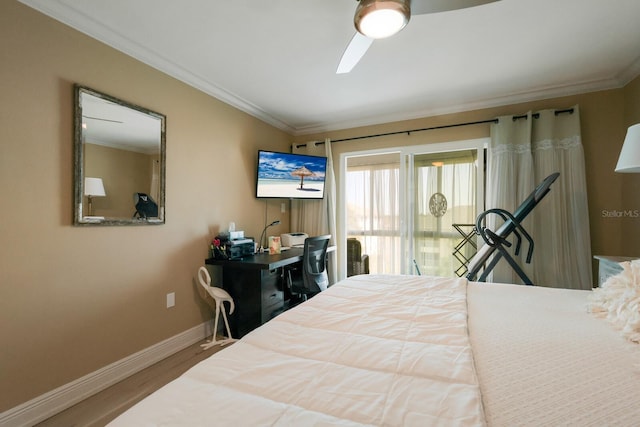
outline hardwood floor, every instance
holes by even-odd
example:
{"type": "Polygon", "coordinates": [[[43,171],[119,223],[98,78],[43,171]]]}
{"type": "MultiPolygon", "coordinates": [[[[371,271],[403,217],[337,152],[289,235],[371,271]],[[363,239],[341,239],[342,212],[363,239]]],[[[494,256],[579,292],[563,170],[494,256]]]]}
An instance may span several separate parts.
{"type": "Polygon", "coordinates": [[[142,399],[188,370],[192,366],[205,359],[225,347],[216,346],[204,351],[199,345],[207,341],[203,340],[149,367],[58,414],[38,424],[37,427],[58,427],[89,426],[96,427],[103,426],[142,399]]]}

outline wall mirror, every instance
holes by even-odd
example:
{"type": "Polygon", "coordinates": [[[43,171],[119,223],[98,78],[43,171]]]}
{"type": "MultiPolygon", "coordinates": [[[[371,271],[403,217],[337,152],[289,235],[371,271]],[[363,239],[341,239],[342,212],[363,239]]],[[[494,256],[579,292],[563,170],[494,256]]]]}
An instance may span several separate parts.
{"type": "Polygon", "coordinates": [[[144,225],[163,224],[165,220],[165,116],[149,110],[82,86],[75,85],[74,138],[74,225],[144,225]]]}

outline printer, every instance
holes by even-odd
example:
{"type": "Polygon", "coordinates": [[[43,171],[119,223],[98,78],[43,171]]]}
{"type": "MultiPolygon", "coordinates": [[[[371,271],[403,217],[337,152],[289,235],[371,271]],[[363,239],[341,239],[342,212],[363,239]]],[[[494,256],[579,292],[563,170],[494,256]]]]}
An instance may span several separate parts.
{"type": "Polygon", "coordinates": [[[221,232],[216,238],[220,240],[221,244],[225,247],[226,256],[231,260],[240,259],[246,256],[253,255],[255,251],[254,239],[250,238],[245,238],[244,231],[234,231],[230,232],[221,232]]]}
{"type": "Polygon", "coordinates": [[[286,233],[281,235],[281,245],[284,247],[302,247],[306,238],[309,237],[307,233],[296,232],[298,233],[286,233]]]}

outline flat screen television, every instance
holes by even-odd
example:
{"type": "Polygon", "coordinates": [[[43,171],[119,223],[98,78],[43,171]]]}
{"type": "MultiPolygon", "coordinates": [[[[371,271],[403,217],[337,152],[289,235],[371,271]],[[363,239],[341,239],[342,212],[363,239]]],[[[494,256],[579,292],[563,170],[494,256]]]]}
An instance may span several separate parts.
{"type": "Polygon", "coordinates": [[[256,194],[257,198],[319,199],[324,197],[327,157],[275,152],[260,150],[258,154],[256,194]]]}

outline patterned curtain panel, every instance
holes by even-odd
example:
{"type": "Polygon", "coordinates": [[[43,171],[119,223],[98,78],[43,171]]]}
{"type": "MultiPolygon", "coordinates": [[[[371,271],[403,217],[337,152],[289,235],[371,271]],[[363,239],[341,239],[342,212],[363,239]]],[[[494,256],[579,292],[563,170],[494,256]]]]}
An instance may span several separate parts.
{"type": "MultiPolygon", "coordinates": [[[[524,242],[519,259],[524,271],[536,285],[577,289],[591,289],[593,285],[584,154],[581,140],[579,107],[574,105],[572,112],[559,112],[547,110],[516,117],[512,116],[501,117],[491,128],[491,141],[488,152],[487,209],[500,208],[513,212],[542,179],[555,172],[561,173],[558,179],[551,187],[551,191],[526,219],[523,225],[535,242],[532,264],[523,262],[529,245],[524,242]]],[[[494,270],[491,282],[520,283],[519,278],[505,261],[500,261],[494,270]]]]}

